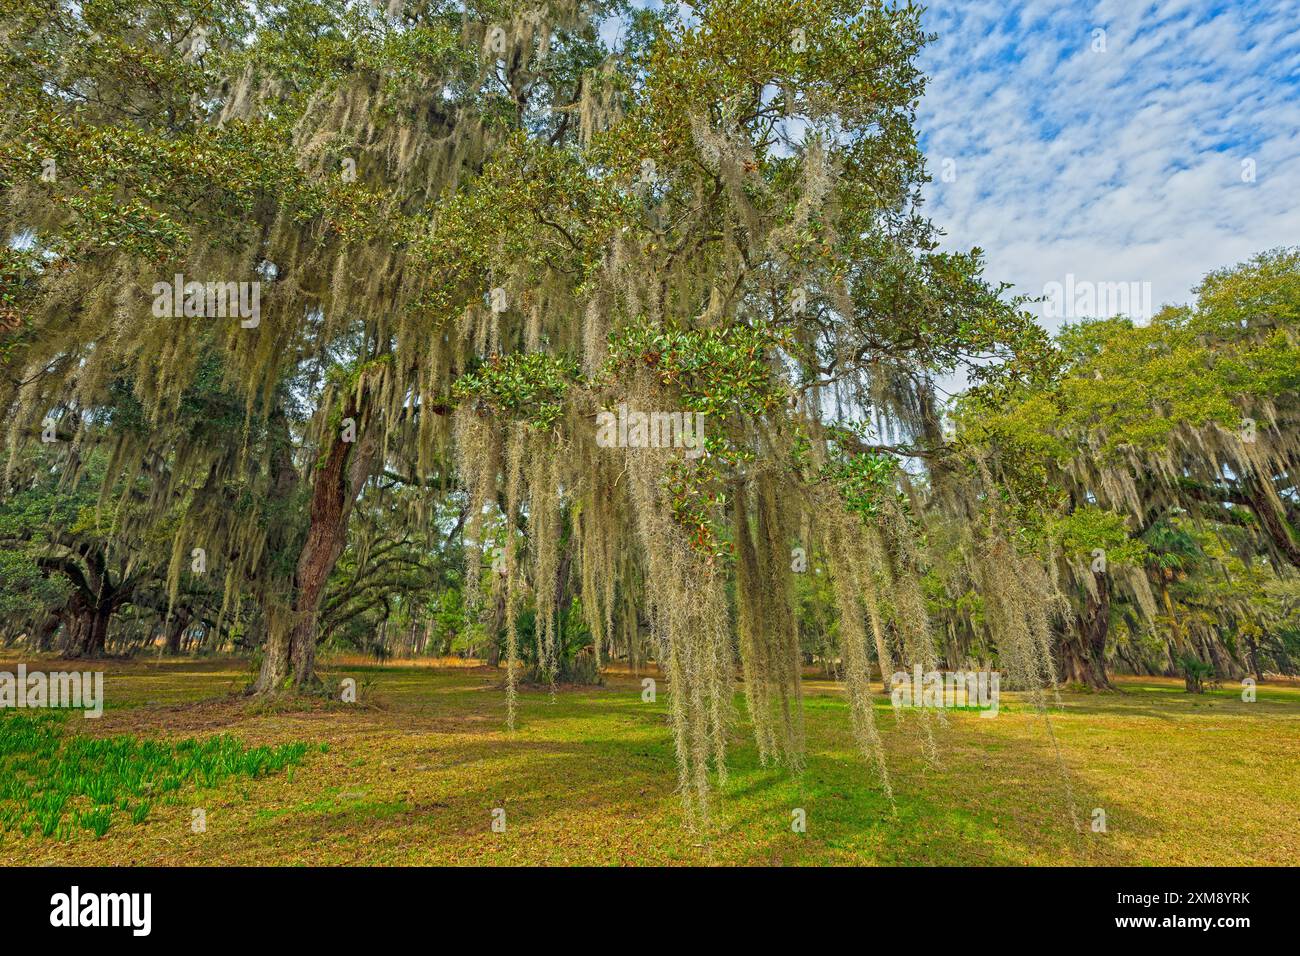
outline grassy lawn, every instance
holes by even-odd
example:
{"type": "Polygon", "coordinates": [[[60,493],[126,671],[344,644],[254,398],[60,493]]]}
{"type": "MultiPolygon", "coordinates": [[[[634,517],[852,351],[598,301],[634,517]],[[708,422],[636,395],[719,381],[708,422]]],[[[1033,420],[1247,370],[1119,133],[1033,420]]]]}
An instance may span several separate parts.
{"type": "MultiPolygon", "coordinates": [[[[144,748],[182,778],[136,823],[128,806],[101,835],[80,826],[53,835],[0,833],[1,864],[1121,864],[1290,864],[1300,857],[1300,684],[1262,685],[1255,703],[1242,702],[1235,684],[1197,698],[1183,693],[1181,680],[1121,679],[1121,692],[1101,695],[1066,694],[1050,720],[1062,754],[1059,763],[1041,716],[1006,693],[996,719],[954,711],[936,731],[940,762],[927,765],[915,716],[898,720],[882,695],[877,708],[896,800],[892,808],[850,740],[847,706],[833,684],[812,679],[805,685],[809,762],[802,777],[759,767],[738,696],[727,785],[720,791],[709,826],[695,833],[682,828],[663,683],[656,703],[642,703],[639,679],[612,675],[600,689],[521,692],[519,730],[506,734],[501,674],[481,669],[332,664],[327,676],[358,680],[360,703],[263,708],[229,695],[249,680],[245,661],[106,662],[106,710],[98,721],[72,714],[60,721],[65,737],[134,738],[171,746],[144,748]],[[195,744],[223,734],[230,756],[220,773],[176,771],[195,744]],[[270,763],[258,755],[290,743],[300,759],[270,763]],[[807,833],[791,832],[793,809],[806,811],[807,833]],[[207,832],[191,833],[192,810],[205,810],[207,832]],[[1093,808],[1105,810],[1107,833],[1093,833],[1093,808]],[[493,808],[505,809],[506,832],[492,832],[493,808]]],[[[100,749],[64,741],[64,751],[95,755],[100,749]]],[[[29,668],[57,669],[71,665],[27,661],[29,668]]]]}

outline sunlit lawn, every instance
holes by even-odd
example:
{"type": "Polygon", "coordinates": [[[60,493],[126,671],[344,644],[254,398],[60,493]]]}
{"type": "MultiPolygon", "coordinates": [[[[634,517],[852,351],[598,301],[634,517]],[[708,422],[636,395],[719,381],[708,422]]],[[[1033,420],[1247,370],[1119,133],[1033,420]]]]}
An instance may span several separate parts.
{"type": "MultiPolygon", "coordinates": [[[[811,680],[805,685],[809,762],[802,777],[759,766],[738,695],[727,782],[706,828],[683,828],[663,682],[656,702],[643,703],[640,679],[618,674],[598,689],[522,692],[519,730],[506,733],[501,675],[484,669],[333,664],[330,680],[353,676],[360,686],[360,703],[267,708],[229,695],[249,680],[246,661],[107,662],[107,709],[99,721],[68,716],[64,733],[176,740],[230,733],[245,746],[309,743],[300,764],[265,775],[189,783],[138,823],[122,814],[101,837],[77,827],[59,837],[0,834],[0,863],[61,864],[1063,864],[1286,864],[1300,858],[1300,685],[1265,684],[1254,703],[1243,702],[1236,684],[1193,698],[1173,679],[1122,679],[1122,692],[1100,695],[1067,694],[1049,717],[1062,755],[1058,762],[1042,716],[1007,693],[996,719],[955,711],[936,730],[939,762],[926,764],[916,715],[899,720],[883,695],[877,709],[896,801],[891,805],[849,737],[847,706],[833,683],[811,680]],[[191,833],[192,810],[205,810],[207,832],[191,833]],[[793,810],[805,810],[807,833],[791,832],[793,810]],[[505,833],[491,829],[495,808],[505,809],[505,833]],[[1092,832],[1095,809],[1105,812],[1106,833],[1092,832]]],[[[27,662],[51,670],[72,665],[27,662]]]]}

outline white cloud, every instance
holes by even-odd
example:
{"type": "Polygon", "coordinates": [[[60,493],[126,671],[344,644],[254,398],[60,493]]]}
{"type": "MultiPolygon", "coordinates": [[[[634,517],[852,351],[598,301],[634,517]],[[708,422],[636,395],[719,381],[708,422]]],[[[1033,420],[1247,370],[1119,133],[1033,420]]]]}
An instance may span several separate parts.
{"type": "Polygon", "coordinates": [[[1156,303],[1186,301],[1204,273],[1275,246],[1300,242],[1300,0],[1230,5],[1203,0],[1069,2],[1065,0],[973,0],[930,8],[927,26],[941,37],[921,58],[930,80],[918,119],[935,182],[927,189],[928,212],[948,233],[947,248],[983,247],[988,254],[990,279],[1014,282],[1017,291],[1033,295],[1072,272],[1079,280],[1151,282],[1156,303]],[[947,156],[957,160],[957,181],[945,184],[938,175],[947,156]],[[1243,159],[1255,162],[1256,182],[1242,182],[1243,159]],[[1105,29],[1105,53],[1092,51],[1096,29],[1105,29]]]}

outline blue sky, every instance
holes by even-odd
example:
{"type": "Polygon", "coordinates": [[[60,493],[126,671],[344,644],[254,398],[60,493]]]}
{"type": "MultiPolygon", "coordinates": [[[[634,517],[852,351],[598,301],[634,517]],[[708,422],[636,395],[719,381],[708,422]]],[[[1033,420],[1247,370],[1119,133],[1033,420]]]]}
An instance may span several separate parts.
{"type": "Polygon", "coordinates": [[[930,80],[917,120],[934,181],[927,189],[927,213],[947,231],[946,248],[982,247],[988,255],[988,277],[1014,283],[1017,291],[1037,295],[1069,274],[1088,282],[1149,282],[1155,303],[1188,301],[1202,274],[1274,246],[1300,244],[1300,0],[1220,2],[1209,0],[952,0],[934,3],[926,14],[927,28],[940,35],[920,61],[930,80]],[[951,183],[942,181],[945,158],[950,160],[951,183]]]}
{"type": "MultiPolygon", "coordinates": [[[[1187,302],[1203,274],[1280,245],[1300,245],[1300,0],[933,0],[923,20],[938,39],[922,53],[920,65],[930,78],[917,120],[933,181],[926,190],[926,213],[947,233],[944,248],[985,250],[990,280],[1012,282],[1014,291],[1040,297],[1051,283],[1148,283],[1152,304],[1187,302]]],[[[1033,307],[1050,329],[1061,323],[1040,306],[1033,307]]],[[[1076,316],[1114,312],[1099,301],[1097,310],[1077,309],[1076,316]]],[[[661,0],[633,0],[637,6],[658,6],[661,0]]]]}

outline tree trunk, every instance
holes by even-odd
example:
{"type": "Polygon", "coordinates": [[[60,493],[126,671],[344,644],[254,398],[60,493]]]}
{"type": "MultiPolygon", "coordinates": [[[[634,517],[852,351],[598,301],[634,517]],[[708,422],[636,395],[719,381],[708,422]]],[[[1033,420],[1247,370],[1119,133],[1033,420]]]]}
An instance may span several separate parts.
{"type": "Polygon", "coordinates": [[[1293,566],[1300,567],[1300,545],[1279,504],[1275,504],[1274,498],[1263,488],[1261,479],[1255,477],[1241,483],[1252,510],[1280,555],[1293,566]]]}
{"type": "Polygon", "coordinates": [[[1077,619],[1074,633],[1064,641],[1062,658],[1064,675],[1067,681],[1082,684],[1093,689],[1113,689],[1105,667],[1105,649],[1109,628],[1111,590],[1108,574],[1104,572],[1093,572],[1094,590],[1086,590],[1084,611],[1077,619]]]}
{"type": "Polygon", "coordinates": [[[1246,635],[1246,644],[1248,652],[1248,663],[1257,683],[1262,683],[1264,679],[1262,673],[1260,662],[1258,643],[1253,635],[1246,635]]]}
{"type": "Polygon", "coordinates": [[[498,594],[488,631],[487,661],[490,667],[496,668],[500,666],[500,649],[498,639],[499,632],[505,624],[506,609],[504,587],[498,594]]]}
{"type": "Polygon", "coordinates": [[[337,435],[315,471],[310,506],[310,525],[295,569],[291,620],[270,628],[262,669],[252,691],[259,695],[272,694],[283,689],[299,693],[319,690],[320,683],[314,669],[320,605],[328,578],[346,545],[348,519],[355,499],[372,473],[377,446],[373,431],[359,424],[363,413],[353,400],[345,416],[358,420],[356,441],[345,441],[342,433],[337,435]]]}
{"type": "Polygon", "coordinates": [[[103,602],[98,605],[86,608],[81,612],[73,644],[64,655],[73,658],[98,658],[104,656],[109,623],[113,612],[113,605],[108,602],[103,602]]]}
{"type": "Polygon", "coordinates": [[[86,642],[91,627],[92,609],[80,592],[74,592],[60,615],[63,622],[62,646],[61,650],[62,656],[69,658],[79,656],[86,642]]]}
{"type": "Polygon", "coordinates": [[[180,654],[181,648],[181,639],[190,621],[189,615],[178,610],[168,623],[167,628],[165,647],[165,653],[169,656],[176,656],[180,654]]]}
{"type": "Polygon", "coordinates": [[[288,688],[289,680],[290,644],[290,633],[286,622],[273,613],[269,618],[262,662],[257,679],[252,688],[252,693],[261,696],[271,695],[288,688]]]}

